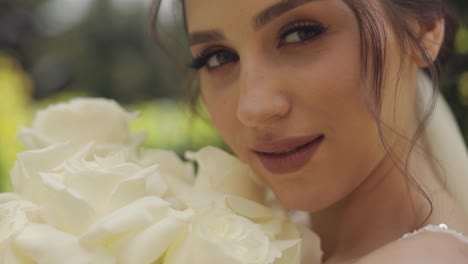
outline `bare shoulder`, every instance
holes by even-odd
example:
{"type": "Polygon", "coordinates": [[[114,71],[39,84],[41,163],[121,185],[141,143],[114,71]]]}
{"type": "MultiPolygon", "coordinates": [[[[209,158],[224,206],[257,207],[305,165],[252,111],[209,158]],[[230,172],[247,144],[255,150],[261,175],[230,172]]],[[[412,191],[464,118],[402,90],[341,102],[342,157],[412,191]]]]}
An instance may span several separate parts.
{"type": "Polygon", "coordinates": [[[456,264],[464,264],[468,263],[468,243],[450,234],[435,232],[423,232],[406,239],[402,239],[391,243],[371,253],[356,263],[357,264],[373,264],[377,263],[382,264],[412,264],[416,263],[435,264],[443,264],[447,263],[456,264]]]}

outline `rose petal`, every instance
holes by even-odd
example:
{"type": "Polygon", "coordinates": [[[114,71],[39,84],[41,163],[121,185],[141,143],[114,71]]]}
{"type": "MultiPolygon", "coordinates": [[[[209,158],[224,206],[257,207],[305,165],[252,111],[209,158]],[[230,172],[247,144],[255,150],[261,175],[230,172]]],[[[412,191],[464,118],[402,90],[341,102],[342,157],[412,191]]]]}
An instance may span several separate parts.
{"type": "Polygon", "coordinates": [[[191,163],[182,161],[174,152],[155,149],[150,149],[148,150],[143,150],[138,161],[141,165],[145,167],[157,164],[159,165],[159,169],[162,175],[167,175],[184,181],[192,185],[194,184],[195,178],[193,164],[191,163]]]}
{"type": "Polygon", "coordinates": [[[125,180],[129,176],[117,175],[107,172],[85,171],[72,175],[68,175],[67,180],[67,187],[78,193],[88,201],[91,203],[97,217],[101,217],[108,212],[108,200],[112,192],[121,181],[125,180]]]}
{"type": "Polygon", "coordinates": [[[35,130],[30,128],[22,127],[19,131],[18,138],[20,142],[24,145],[26,149],[30,150],[44,148],[48,146],[52,145],[55,143],[53,139],[42,134],[35,130]]]}
{"type": "Polygon", "coordinates": [[[22,233],[17,236],[13,242],[14,249],[39,264],[61,264],[65,263],[70,264],[81,264],[85,263],[90,264],[113,264],[117,262],[102,249],[96,247],[92,248],[87,248],[79,243],[78,239],[76,237],[53,228],[47,225],[31,223],[24,229],[22,233]]]}
{"type": "Polygon", "coordinates": [[[233,258],[233,257],[226,254],[221,250],[220,251],[217,244],[211,241],[205,240],[192,235],[187,235],[186,237],[182,237],[175,243],[169,248],[164,259],[164,264],[188,264],[186,263],[195,264],[219,263],[226,264],[247,264],[233,258]]]}
{"type": "Polygon", "coordinates": [[[161,176],[158,173],[158,166],[152,166],[141,171],[136,175],[120,182],[116,187],[111,193],[109,197],[108,206],[108,210],[112,211],[137,200],[147,195],[152,195],[156,196],[161,197],[166,193],[168,188],[161,176]],[[152,185],[151,193],[147,193],[147,185],[149,181],[152,185]]]}
{"type": "Polygon", "coordinates": [[[44,110],[38,112],[31,128],[39,134],[45,135],[56,142],[72,141],[81,144],[85,144],[93,141],[99,144],[124,144],[130,142],[129,122],[136,118],[137,114],[132,114],[127,112],[114,101],[105,99],[75,99],[67,103],[53,105],[44,110]]]}
{"type": "Polygon", "coordinates": [[[268,219],[274,216],[270,209],[258,203],[245,199],[241,197],[231,196],[227,196],[225,201],[228,207],[233,210],[236,214],[241,215],[250,219],[259,221],[268,219]]]}
{"type": "Polygon", "coordinates": [[[11,179],[13,191],[28,200],[38,203],[43,203],[48,196],[48,192],[39,174],[42,172],[46,172],[57,167],[76,152],[76,149],[72,148],[70,144],[66,143],[59,143],[61,144],[56,144],[43,149],[23,152],[18,155],[18,159],[11,172],[11,179]]]}
{"type": "Polygon", "coordinates": [[[302,226],[298,226],[298,230],[300,234],[302,240],[301,247],[301,257],[302,263],[321,263],[323,252],[321,248],[321,241],[318,235],[310,230],[310,229],[302,226]]]}
{"type": "MultiPolygon", "coordinates": [[[[33,264],[31,261],[14,250],[11,246],[11,240],[17,235],[22,232],[28,223],[29,222],[28,215],[34,216],[33,212],[37,213],[37,209],[35,205],[27,201],[19,200],[10,200],[0,204],[0,263],[13,264],[33,264]]],[[[13,195],[1,194],[2,198],[13,197],[13,195]]]]}
{"type": "Polygon", "coordinates": [[[152,195],[161,197],[165,195],[169,190],[169,187],[165,180],[160,174],[159,170],[158,170],[151,174],[146,177],[145,186],[146,192],[148,195],[152,195]]]}
{"type": "MultiPolygon", "coordinates": [[[[277,251],[270,252],[270,259],[275,260],[270,263],[277,264],[301,264],[301,240],[277,241],[272,241],[272,248],[277,249],[277,251]],[[280,253],[280,255],[277,254],[280,253]]],[[[318,262],[303,262],[306,263],[321,263],[320,261],[318,262]]]]}
{"type": "MultiPolygon", "coordinates": [[[[217,246],[217,251],[224,252],[224,254],[238,260],[242,263],[263,263],[266,259],[270,250],[270,242],[263,232],[260,226],[241,216],[239,216],[227,210],[209,210],[199,214],[194,222],[192,223],[191,234],[199,239],[201,244],[212,243],[217,246]]],[[[206,251],[205,254],[209,255],[211,251],[206,251]]]]}
{"type": "Polygon", "coordinates": [[[3,204],[11,201],[20,200],[21,198],[18,194],[14,193],[0,193],[0,204],[3,204]]]}
{"type": "Polygon", "coordinates": [[[252,171],[238,159],[219,149],[212,147],[207,147],[195,153],[188,152],[185,156],[189,159],[197,161],[199,168],[195,185],[195,187],[198,191],[205,192],[220,192],[230,194],[252,200],[260,203],[264,203],[264,196],[265,192],[264,185],[257,181],[252,171]]]}
{"type": "Polygon", "coordinates": [[[148,196],[142,198],[115,211],[111,214],[92,225],[82,237],[82,241],[83,241],[89,244],[95,244],[108,245],[125,235],[131,234],[133,232],[140,230],[165,218],[170,214],[170,204],[158,197],[152,196],[148,196]]]}
{"type": "Polygon", "coordinates": [[[26,258],[26,257],[19,254],[13,250],[9,243],[3,242],[1,243],[0,244],[0,263],[9,264],[36,264],[31,260],[26,258]]]}
{"type": "Polygon", "coordinates": [[[188,211],[180,212],[172,211],[170,215],[140,232],[139,232],[121,242],[117,248],[119,263],[127,264],[140,263],[152,263],[160,258],[174,240],[188,225],[188,221],[193,215],[193,211],[187,210],[188,211]]]}
{"type": "Polygon", "coordinates": [[[60,182],[54,180],[50,177],[45,177],[48,175],[43,174],[44,185],[48,187],[50,195],[47,201],[41,204],[41,214],[47,223],[63,231],[76,235],[82,234],[94,220],[95,216],[95,213],[91,205],[78,193],[68,188],[60,182]]]}
{"type": "Polygon", "coordinates": [[[16,201],[11,201],[0,205],[0,242],[8,241],[11,237],[22,231],[24,227],[28,222],[27,216],[23,209],[26,206],[22,200],[18,200],[16,201]]]}

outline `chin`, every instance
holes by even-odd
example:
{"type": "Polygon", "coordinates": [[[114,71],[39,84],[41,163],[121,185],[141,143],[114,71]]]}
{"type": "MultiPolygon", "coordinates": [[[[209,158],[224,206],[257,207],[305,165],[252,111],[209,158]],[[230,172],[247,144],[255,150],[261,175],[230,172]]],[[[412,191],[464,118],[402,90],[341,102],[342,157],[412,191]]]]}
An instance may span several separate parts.
{"type": "Polygon", "coordinates": [[[284,208],[288,210],[295,210],[308,212],[313,213],[318,212],[327,208],[333,205],[337,201],[326,195],[318,195],[311,192],[301,192],[297,190],[291,189],[291,191],[284,192],[280,193],[276,193],[277,197],[284,208]]]}

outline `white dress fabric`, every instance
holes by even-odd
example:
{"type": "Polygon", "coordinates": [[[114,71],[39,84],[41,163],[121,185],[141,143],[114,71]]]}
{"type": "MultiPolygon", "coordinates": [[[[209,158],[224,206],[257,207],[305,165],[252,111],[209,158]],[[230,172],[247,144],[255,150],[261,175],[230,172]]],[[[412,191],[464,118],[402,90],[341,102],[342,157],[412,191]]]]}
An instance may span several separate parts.
{"type": "MultiPolygon", "coordinates": [[[[439,94],[437,101],[436,108],[429,123],[422,136],[431,153],[441,165],[439,173],[442,182],[446,183],[446,187],[449,192],[455,199],[459,201],[465,212],[468,216],[468,152],[463,138],[453,115],[448,105],[443,96],[439,94]]],[[[418,79],[418,96],[421,100],[417,105],[417,111],[420,116],[423,113],[432,94],[432,84],[426,75],[421,72],[418,79]]]]}
{"type": "Polygon", "coordinates": [[[461,233],[454,230],[449,229],[447,225],[443,224],[438,224],[440,225],[428,225],[422,228],[411,233],[405,234],[402,238],[402,239],[406,239],[414,236],[421,233],[425,232],[429,232],[444,233],[452,236],[468,244],[468,237],[461,233]]]}
{"type": "MultiPolygon", "coordinates": [[[[425,144],[427,145],[431,153],[437,160],[440,164],[439,173],[442,182],[446,183],[446,187],[449,192],[460,204],[468,216],[468,152],[465,143],[453,114],[443,96],[439,93],[434,111],[431,119],[427,127],[422,136],[425,144]]],[[[416,110],[420,117],[423,114],[432,95],[432,84],[428,77],[421,71],[418,77],[418,98],[420,98],[416,110]]],[[[445,224],[439,225],[429,225],[413,232],[403,236],[403,239],[416,235],[423,232],[441,232],[449,234],[467,243],[468,243],[468,236],[451,229],[445,224]]]]}

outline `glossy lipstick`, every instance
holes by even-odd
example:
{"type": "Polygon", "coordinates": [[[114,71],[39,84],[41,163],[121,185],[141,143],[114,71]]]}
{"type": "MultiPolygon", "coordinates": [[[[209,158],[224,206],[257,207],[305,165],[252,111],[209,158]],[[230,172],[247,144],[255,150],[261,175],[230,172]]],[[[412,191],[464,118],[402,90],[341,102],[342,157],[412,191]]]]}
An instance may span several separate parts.
{"type": "Polygon", "coordinates": [[[285,174],[294,172],[299,170],[307,164],[314,154],[324,139],[324,135],[317,135],[319,136],[300,137],[262,143],[254,146],[252,150],[259,158],[264,168],[272,174],[285,174]]]}

